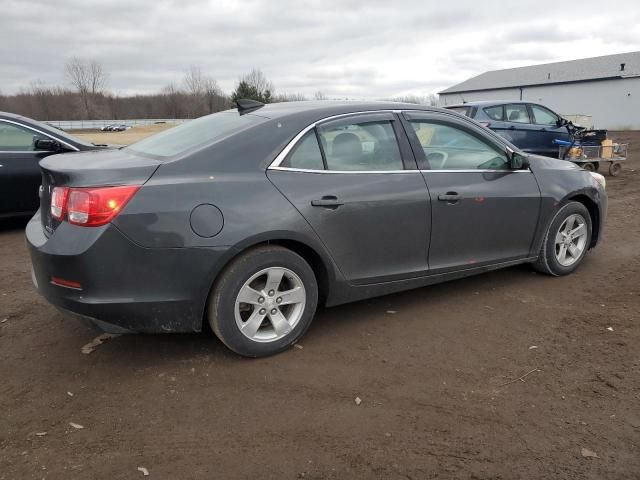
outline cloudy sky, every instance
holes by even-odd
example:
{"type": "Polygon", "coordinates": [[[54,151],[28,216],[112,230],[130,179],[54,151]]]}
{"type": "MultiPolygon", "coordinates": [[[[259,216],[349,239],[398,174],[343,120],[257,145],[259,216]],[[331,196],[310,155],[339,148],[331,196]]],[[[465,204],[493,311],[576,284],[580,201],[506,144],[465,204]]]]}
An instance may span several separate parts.
{"type": "Polygon", "coordinates": [[[338,0],[209,0],[0,0],[0,92],[14,93],[36,81],[52,86],[64,84],[64,62],[73,56],[99,61],[109,74],[107,88],[118,94],[155,92],[171,82],[179,84],[191,64],[215,78],[224,91],[231,92],[239,76],[257,66],[275,85],[278,93],[301,93],[311,96],[319,89],[330,97],[383,98],[411,94],[428,95],[484,71],[532,64],[640,50],[640,3],[636,1],[524,1],[338,0]]]}

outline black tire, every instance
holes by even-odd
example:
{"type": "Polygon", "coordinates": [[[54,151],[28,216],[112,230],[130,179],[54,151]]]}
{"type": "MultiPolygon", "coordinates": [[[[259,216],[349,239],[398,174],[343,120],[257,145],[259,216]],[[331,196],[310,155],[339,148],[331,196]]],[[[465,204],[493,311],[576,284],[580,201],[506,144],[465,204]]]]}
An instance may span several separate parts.
{"type": "Polygon", "coordinates": [[[620,173],[622,169],[622,164],[618,162],[612,162],[609,168],[609,174],[612,176],[618,176],[620,173]]]}
{"type": "Polygon", "coordinates": [[[230,263],[216,281],[210,295],[207,314],[209,322],[214,333],[229,349],[241,355],[249,357],[260,357],[272,355],[284,351],[300,339],[309,327],[316,311],[318,296],[317,281],[313,271],[307,262],[295,252],[279,246],[261,246],[246,251],[230,263]],[[236,321],[235,312],[235,303],[241,288],[255,274],[270,267],[285,268],[296,274],[303,284],[306,296],[302,315],[290,332],[282,338],[266,342],[252,340],[242,333],[236,321]]]}
{"type": "Polygon", "coordinates": [[[596,169],[593,163],[589,162],[587,162],[582,164],[582,168],[587,171],[595,171],[596,169]]]}
{"type": "Polygon", "coordinates": [[[555,276],[567,275],[576,270],[585,257],[590,245],[592,234],[592,220],[588,210],[582,203],[571,201],[561,207],[556,214],[550,224],[545,234],[537,261],[533,265],[534,269],[542,273],[555,276]],[[555,238],[558,231],[568,217],[574,214],[578,214],[584,217],[587,228],[587,232],[586,245],[580,256],[574,263],[569,266],[563,266],[556,257],[556,249],[555,238]]]}

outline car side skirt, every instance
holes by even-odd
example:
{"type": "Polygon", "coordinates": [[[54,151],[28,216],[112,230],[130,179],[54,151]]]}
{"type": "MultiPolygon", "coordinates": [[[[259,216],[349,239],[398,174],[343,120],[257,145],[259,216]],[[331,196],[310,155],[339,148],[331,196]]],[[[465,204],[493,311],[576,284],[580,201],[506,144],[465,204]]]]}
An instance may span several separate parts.
{"type": "Polygon", "coordinates": [[[448,272],[403,280],[358,286],[354,286],[347,283],[334,284],[330,290],[325,306],[334,306],[380,296],[396,293],[403,291],[414,289],[480,274],[490,271],[497,270],[521,264],[531,263],[537,260],[537,256],[533,256],[515,260],[448,272]]]}

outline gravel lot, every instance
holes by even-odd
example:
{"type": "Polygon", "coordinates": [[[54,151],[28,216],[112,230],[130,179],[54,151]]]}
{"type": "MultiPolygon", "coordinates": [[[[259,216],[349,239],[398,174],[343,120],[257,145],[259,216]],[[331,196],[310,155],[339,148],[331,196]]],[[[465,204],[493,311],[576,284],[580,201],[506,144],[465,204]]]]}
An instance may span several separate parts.
{"type": "MultiPolygon", "coordinates": [[[[2,222],[0,232],[0,479],[141,479],[145,467],[151,479],[256,478],[512,479],[525,478],[636,479],[640,477],[640,177],[640,160],[634,160],[618,178],[607,177],[610,205],[604,243],[589,255],[577,274],[555,279],[534,273],[526,266],[321,311],[299,347],[268,359],[246,360],[229,353],[210,333],[187,335],[123,336],[109,340],[87,356],[80,349],[98,333],[64,318],[34,292],[23,234],[24,221],[2,222]]],[[[634,143],[631,156],[640,159],[640,132],[624,132],[614,136],[634,143]]]]}

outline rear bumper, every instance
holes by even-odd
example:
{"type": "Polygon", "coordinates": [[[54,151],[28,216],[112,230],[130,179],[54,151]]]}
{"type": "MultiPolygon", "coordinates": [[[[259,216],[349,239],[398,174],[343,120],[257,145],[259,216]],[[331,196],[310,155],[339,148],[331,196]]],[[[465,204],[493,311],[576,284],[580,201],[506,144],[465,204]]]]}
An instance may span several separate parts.
{"type": "Polygon", "coordinates": [[[43,234],[39,211],[26,226],[26,239],[33,266],[33,278],[39,293],[55,306],[99,324],[104,321],[102,328],[118,331],[145,332],[200,332],[209,291],[216,276],[230,252],[229,247],[193,248],[145,248],[134,243],[113,225],[95,228],[78,227],[63,222],[49,238],[43,234]],[[79,283],[82,288],[76,289],[52,284],[52,276],[79,283]]]}

